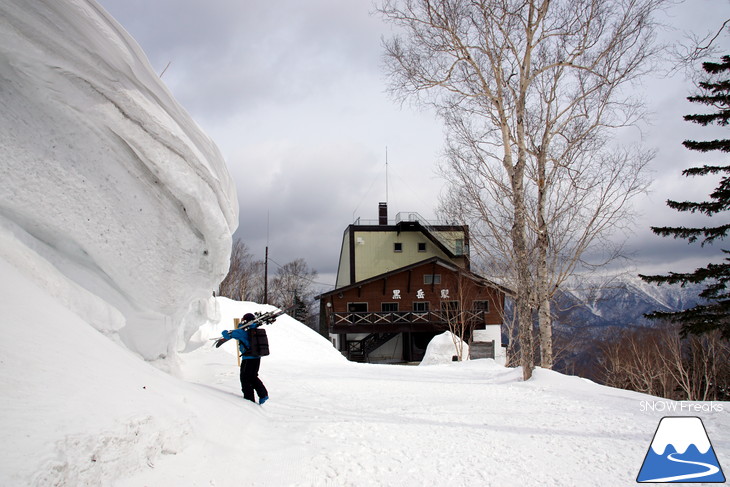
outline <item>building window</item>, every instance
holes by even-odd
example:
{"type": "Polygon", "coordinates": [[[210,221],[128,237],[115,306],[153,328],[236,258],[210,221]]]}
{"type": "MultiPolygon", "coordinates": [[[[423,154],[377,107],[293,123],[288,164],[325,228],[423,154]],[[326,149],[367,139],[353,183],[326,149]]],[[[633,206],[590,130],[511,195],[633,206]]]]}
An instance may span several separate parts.
{"type": "Polygon", "coordinates": [[[394,252],[402,252],[402,243],[400,242],[395,242],[394,245],[394,252]]]}
{"type": "Polygon", "coordinates": [[[441,308],[442,318],[447,321],[451,322],[459,319],[460,309],[460,305],[459,301],[441,301],[441,308]]]}
{"type": "Polygon", "coordinates": [[[489,311],[489,301],[485,300],[475,300],[474,303],[473,307],[475,311],[482,311],[486,313],[490,312],[489,311]]]}
{"type": "Polygon", "coordinates": [[[364,302],[365,303],[348,303],[348,312],[367,312],[368,310],[368,303],[364,302]]]}
{"type": "Polygon", "coordinates": [[[426,243],[424,242],[419,242],[418,245],[418,252],[426,252],[426,243]]]}
{"type": "Polygon", "coordinates": [[[441,275],[439,274],[424,274],[424,284],[440,284],[441,282],[441,275]]]}
{"type": "Polygon", "coordinates": [[[397,312],[399,308],[398,303],[381,303],[381,311],[384,312],[397,312]]]}
{"type": "Polygon", "coordinates": [[[460,309],[460,305],[459,301],[442,301],[441,304],[441,310],[455,313],[459,311],[460,309]]]}
{"type": "Polygon", "coordinates": [[[462,239],[456,239],[455,242],[455,255],[458,256],[464,255],[464,240],[462,239]]]}
{"type": "Polygon", "coordinates": [[[428,312],[429,310],[429,302],[425,301],[418,301],[413,303],[413,311],[418,312],[428,312]]]}

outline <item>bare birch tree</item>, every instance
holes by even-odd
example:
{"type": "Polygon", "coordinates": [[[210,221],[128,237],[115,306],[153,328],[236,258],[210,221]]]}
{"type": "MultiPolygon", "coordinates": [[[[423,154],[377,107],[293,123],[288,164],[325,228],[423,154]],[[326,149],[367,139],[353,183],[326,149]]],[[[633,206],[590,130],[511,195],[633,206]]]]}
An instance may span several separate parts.
{"type": "Polygon", "coordinates": [[[310,268],[304,259],[298,258],[279,267],[274,278],[271,283],[270,296],[271,303],[281,307],[289,306],[298,302],[304,303],[307,310],[307,322],[313,313],[314,294],[316,294],[314,282],[318,275],[317,271],[310,268]]]}
{"type": "Polygon", "coordinates": [[[235,300],[241,301],[249,299],[257,279],[257,275],[255,271],[256,266],[252,255],[249,251],[247,246],[241,239],[236,239],[233,244],[231,255],[231,259],[228,273],[219,286],[218,294],[235,300]]]}
{"type": "Polygon", "coordinates": [[[471,236],[513,290],[524,379],[528,379],[534,366],[532,313],[537,312],[541,335],[540,346],[542,366],[552,367],[552,349],[550,300],[565,275],[572,273],[591,244],[621,222],[626,201],[644,187],[639,174],[649,155],[609,149],[607,130],[635,123],[642,115],[641,104],[622,89],[651,68],[654,25],[651,15],[667,0],[384,0],[378,10],[385,19],[401,29],[401,34],[385,41],[386,61],[394,94],[435,108],[448,128],[445,172],[451,188],[442,210],[482,231],[471,236]]]}
{"type": "Polygon", "coordinates": [[[441,312],[448,325],[459,361],[467,359],[463,345],[471,346],[474,330],[479,323],[476,321],[475,310],[469,306],[479,297],[478,286],[471,277],[460,270],[451,279],[447,277],[444,282],[448,289],[453,290],[453,294],[446,298],[442,298],[441,305],[441,312]]]}
{"type": "Polygon", "coordinates": [[[717,330],[702,336],[681,337],[677,325],[663,325],[658,328],[642,328],[617,333],[615,340],[600,345],[599,360],[603,375],[602,380],[606,385],[637,391],[670,399],[695,401],[726,400],[730,393],[730,344],[717,330]]]}

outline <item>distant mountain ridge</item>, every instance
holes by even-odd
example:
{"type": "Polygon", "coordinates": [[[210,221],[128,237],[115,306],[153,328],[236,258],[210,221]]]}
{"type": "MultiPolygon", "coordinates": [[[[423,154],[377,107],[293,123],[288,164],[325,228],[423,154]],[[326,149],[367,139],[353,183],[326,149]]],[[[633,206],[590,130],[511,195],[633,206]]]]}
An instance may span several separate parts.
{"type": "Polygon", "coordinates": [[[675,311],[692,307],[700,301],[698,295],[705,286],[699,285],[690,285],[683,287],[676,285],[657,285],[646,283],[637,276],[621,276],[602,283],[595,281],[577,282],[558,294],[553,311],[557,314],[556,326],[560,328],[594,328],[598,330],[603,327],[619,327],[652,326],[652,321],[645,318],[644,314],[654,311],[675,311]]]}
{"type": "Polygon", "coordinates": [[[683,287],[676,285],[664,285],[660,286],[646,283],[637,276],[623,276],[600,282],[596,280],[576,280],[573,286],[567,287],[556,296],[553,307],[554,318],[553,331],[556,347],[560,352],[554,368],[560,372],[575,373],[594,378],[597,353],[600,345],[616,339],[623,330],[630,328],[642,328],[659,326],[658,322],[645,318],[645,314],[655,311],[675,311],[694,307],[700,300],[699,295],[704,285],[690,285],[683,287]]]}

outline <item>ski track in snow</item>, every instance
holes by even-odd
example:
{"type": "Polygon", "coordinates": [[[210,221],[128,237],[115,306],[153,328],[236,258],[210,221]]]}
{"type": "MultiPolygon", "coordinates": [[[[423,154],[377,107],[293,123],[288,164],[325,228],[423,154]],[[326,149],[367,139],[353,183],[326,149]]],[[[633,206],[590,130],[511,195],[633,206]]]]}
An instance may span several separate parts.
{"type": "MultiPolygon", "coordinates": [[[[606,479],[617,479],[615,485],[631,483],[645,451],[647,432],[624,431],[619,426],[625,419],[611,407],[622,395],[606,388],[605,407],[599,405],[590,386],[581,398],[582,383],[577,379],[577,397],[570,397],[546,384],[520,382],[519,370],[502,368],[490,361],[478,361],[452,366],[410,367],[343,363],[318,366],[312,362],[301,363],[263,358],[261,372],[272,399],[262,408],[242,400],[234,356],[208,347],[188,355],[184,369],[189,379],[241,403],[242,415],[252,409],[262,421],[261,438],[242,438],[242,451],[254,461],[256,472],[241,472],[242,485],[347,486],[391,486],[397,478],[399,486],[444,485],[524,486],[606,485],[606,479]]],[[[647,431],[651,431],[656,420],[647,416],[647,431]]]]}

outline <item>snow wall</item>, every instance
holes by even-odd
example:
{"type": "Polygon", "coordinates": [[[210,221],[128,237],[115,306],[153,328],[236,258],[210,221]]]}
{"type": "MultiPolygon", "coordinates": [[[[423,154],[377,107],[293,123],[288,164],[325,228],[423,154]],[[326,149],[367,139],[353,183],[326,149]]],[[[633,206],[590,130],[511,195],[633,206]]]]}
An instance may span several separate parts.
{"type": "Polygon", "coordinates": [[[0,257],[19,267],[84,320],[148,360],[164,358],[175,352],[215,308],[212,293],[228,271],[232,236],[238,224],[238,205],[235,189],[219,150],[180,106],[150,66],[139,46],[114,19],[92,0],[6,0],[0,3],[0,242],[0,257]]]}

